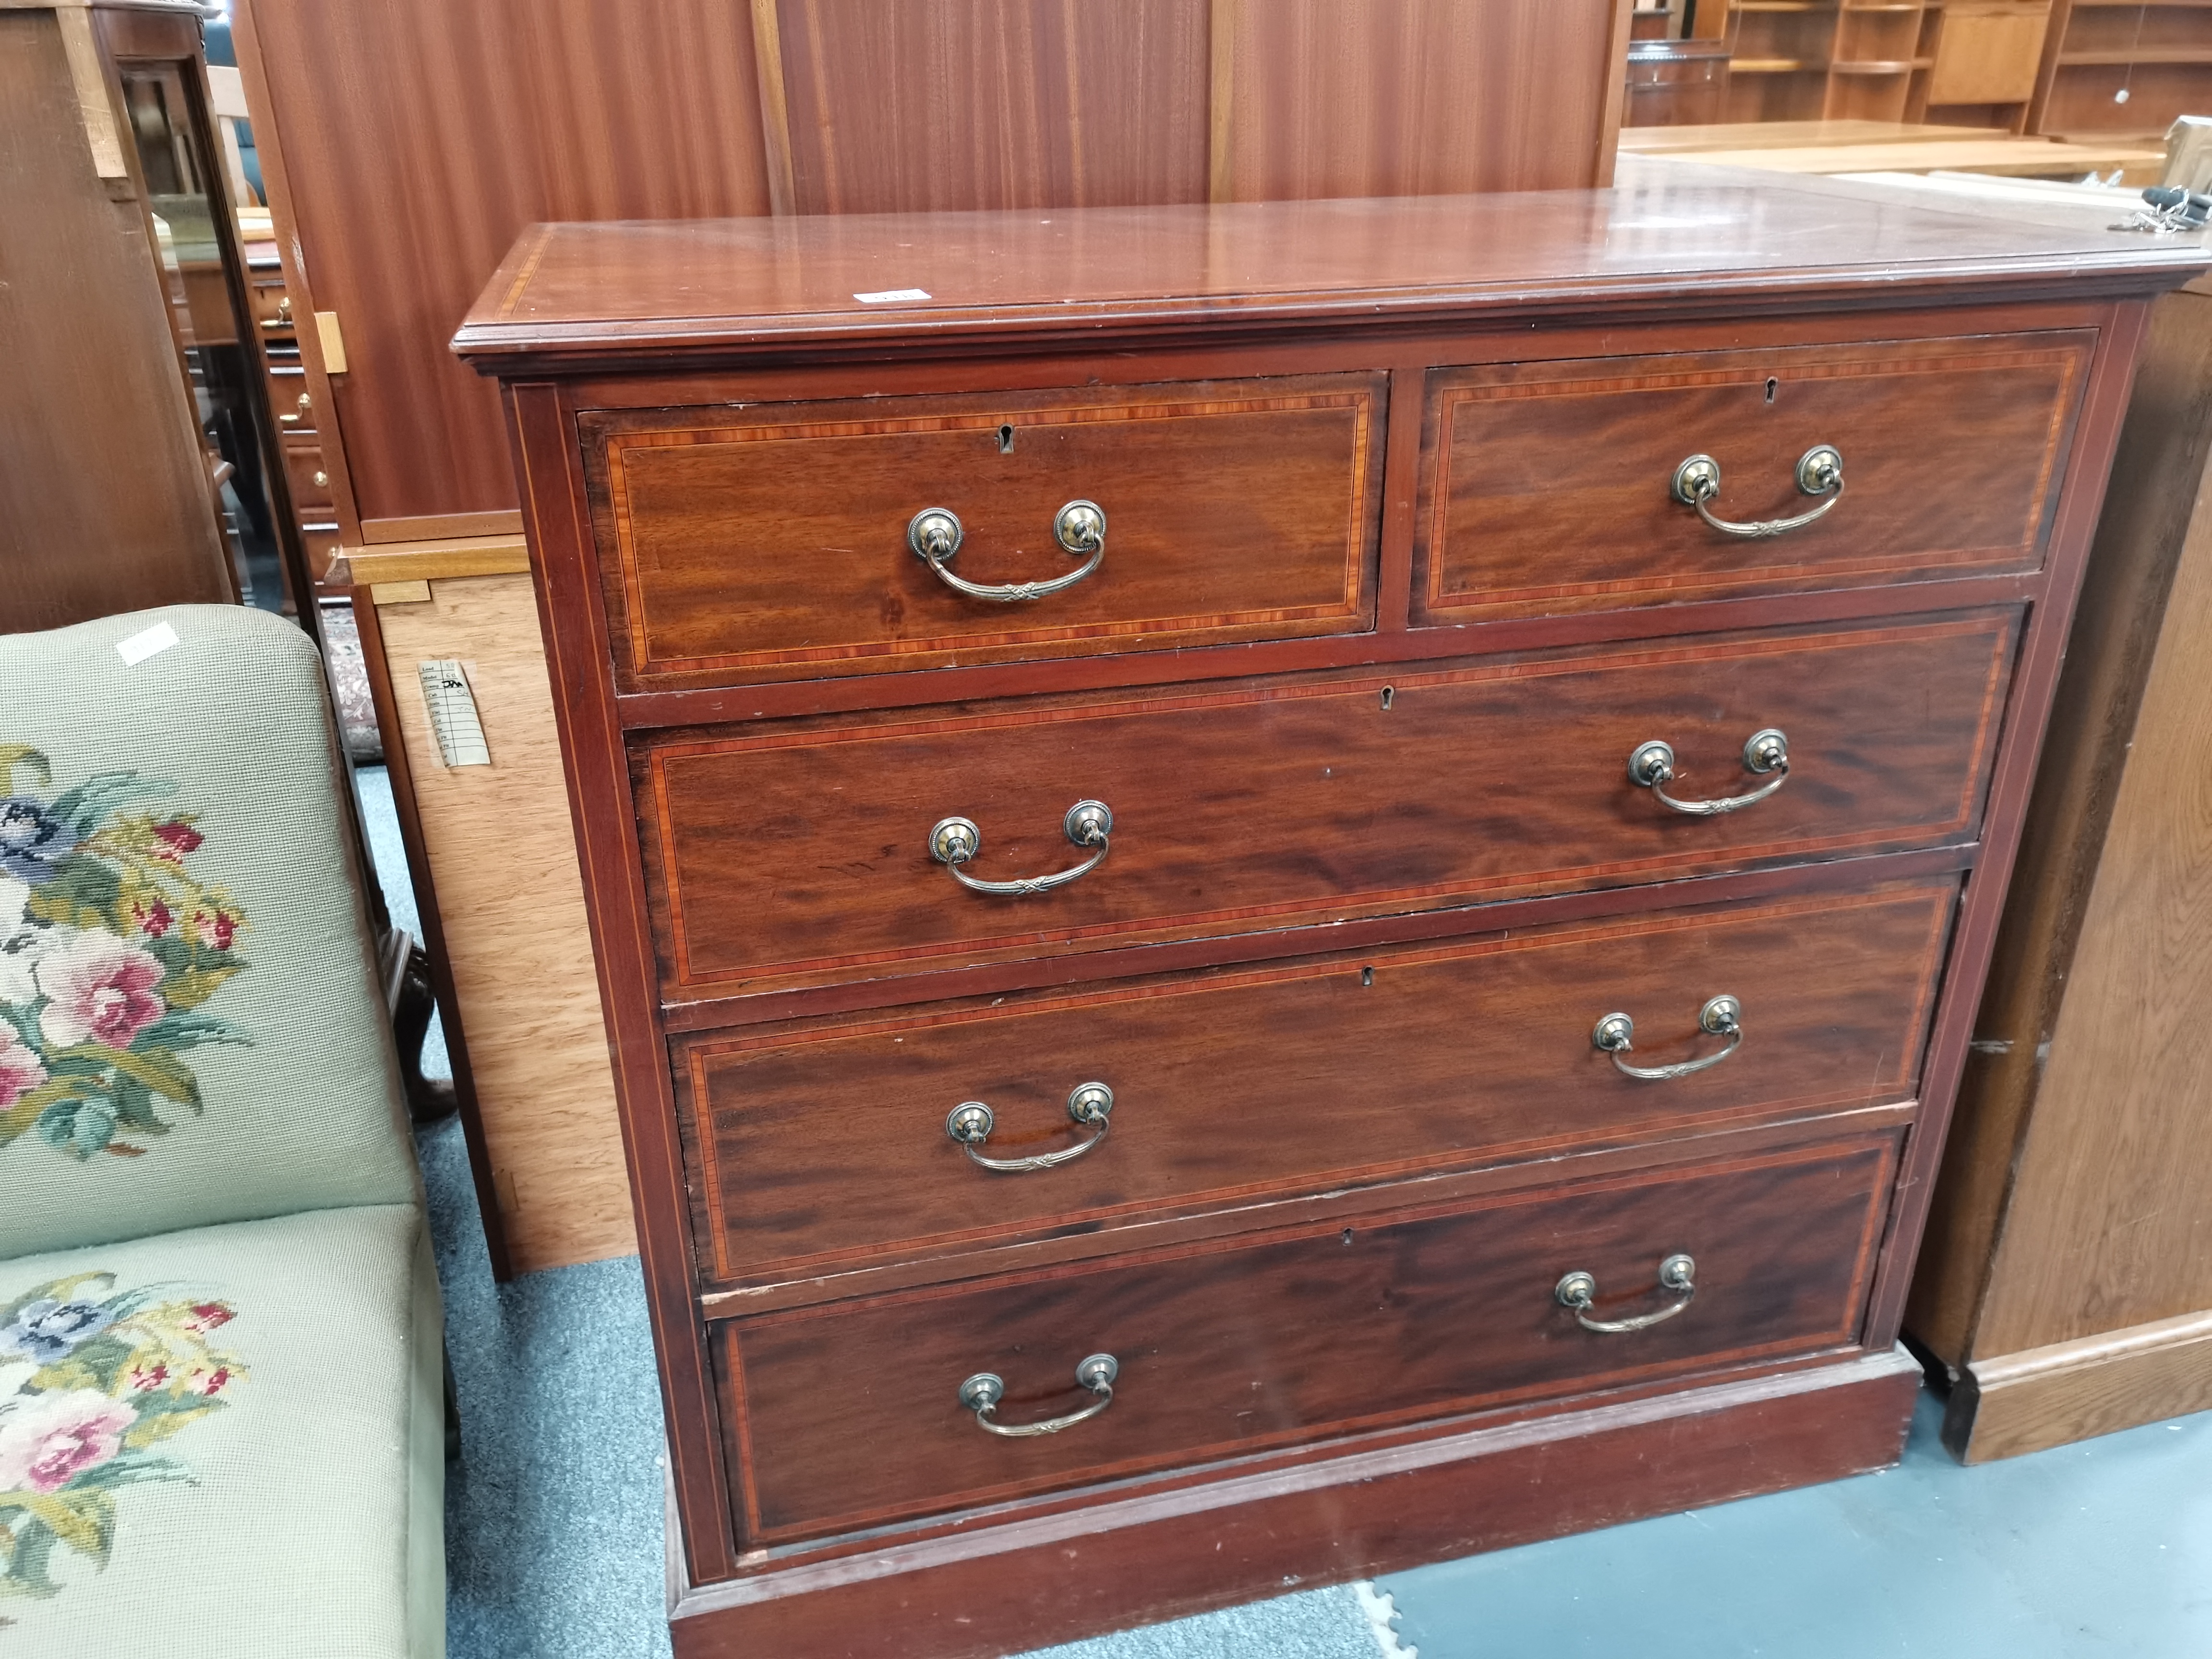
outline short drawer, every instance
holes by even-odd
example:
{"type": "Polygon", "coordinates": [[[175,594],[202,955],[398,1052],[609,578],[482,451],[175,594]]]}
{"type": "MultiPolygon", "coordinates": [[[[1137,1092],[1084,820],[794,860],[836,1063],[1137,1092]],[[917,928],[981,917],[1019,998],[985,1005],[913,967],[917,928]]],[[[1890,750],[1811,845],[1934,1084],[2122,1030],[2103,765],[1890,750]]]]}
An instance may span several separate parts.
{"type": "Polygon", "coordinates": [[[1371,627],[1387,376],[1353,374],[583,414],[580,425],[618,679],[626,685],[661,687],[873,672],[1347,632],[1371,627]],[[959,538],[934,568],[909,537],[919,514],[948,513],[959,538]],[[1098,545],[1060,522],[1063,507],[1087,501],[1103,516],[1098,545]],[[1069,582],[1034,599],[1006,599],[1009,587],[1069,582]],[[957,590],[951,580],[1000,592],[998,599],[957,590]]]}
{"type": "Polygon", "coordinates": [[[1444,623],[2033,570],[2039,567],[2095,335],[2056,331],[1436,370],[1429,376],[1424,488],[1414,583],[1415,623],[1444,623]],[[1823,445],[1841,456],[1844,491],[1815,520],[1773,536],[1742,537],[1712,527],[1672,489],[1680,465],[1701,453],[1717,465],[1719,485],[1706,510],[1731,524],[1783,520],[1821,508],[1829,497],[1800,488],[1799,461],[1823,445]]]}
{"type": "Polygon", "coordinates": [[[721,1328],[721,1377],[739,1468],[743,1534],[761,1544],[890,1522],[1312,1440],[1742,1361],[1838,1346],[1855,1340],[1891,1179],[1894,1141],[1884,1136],[1461,1206],[1407,1209],[1348,1228],[1331,1224],[1109,1260],[1031,1278],[988,1280],[735,1321],[721,1328]],[[959,1401],[964,1379],[993,1372],[1006,1387],[995,1420],[1013,1426],[1073,1413],[1098,1399],[1074,1382],[1079,1362],[1103,1352],[1119,1367],[1107,1408],[1061,1432],[1023,1439],[991,1436],[959,1401]],[[1688,1255],[1694,1293],[1676,1314],[1642,1329],[1600,1333],[1583,1325],[1657,1313],[1684,1298],[1659,1283],[1662,1261],[1688,1255]],[[1572,1273],[1594,1281],[1586,1315],[1561,1304],[1558,1287],[1572,1273]]]}
{"type": "Polygon", "coordinates": [[[726,1283],[830,1270],[878,1256],[985,1240],[994,1243],[1443,1169],[1543,1158],[1760,1120],[1911,1099],[1958,887],[1949,876],[1914,884],[1552,927],[1097,988],[933,1006],[795,1029],[678,1039],[675,1069],[703,1275],[726,1283]],[[1616,1058],[1594,1042],[1596,1022],[1616,1011],[1632,1017],[1632,1049],[1616,1058]],[[986,1107],[990,1128],[972,1150],[949,1132],[949,1115],[969,1102],[986,1107]],[[1736,1038],[1699,1028],[1704,1005],[1725,994],[1741,1006],[1736,1038]],[[1109,1091],[1103,1126],[1071,1120],[1070,1098],[1091,1084],[1109,1091]],[[1705,1069],[1668,1079],[1633,1078],[1620,1068],[1705,1062],[1705,1069]],[[1042,1156],[1070,1161],[1023,1171],[979,1166],[1042,1156]]]}
{"type": "Polygon", "coordinates": [[[1456,906],[1510,894],[1617,886],[1670,876],[1945,842],[1972,834],[2011,660],[2018,614],[2009,609],[1872,627],[1863,624],[1440,665],[814,720],[641,739],[633,763],[667,994],[687,999],[1456,906]],[[1111,808],[1107,856],[1066,884],[1022,897],[971,891],[931,849],[944,819],[970,820],[981,846],[957,871],[979,881],[1042,878],[1090,861],[1097,848],[1071,845],[1070,808],[1091,799],[1111,808]],[[1630,757],[1652,741],[1671,746],[1677,775],[1656,789],[1632,781],[1630,757]],[[1749,772],[1747,742],[1771,728],[1786,737],[1789,771],[1749,772]],[[1779,785],[1747,809],[1699,817],[1669,809],[1661,792],[1689,805],[1779,785]]]}
{"type": "Polygon", "coordinates": [[[296,514],[304,520],[328,519],[332,505],[332,492],[320,442],[312,437],[303,441],[288,440],[282,447],[291,501],[296,514]]]}

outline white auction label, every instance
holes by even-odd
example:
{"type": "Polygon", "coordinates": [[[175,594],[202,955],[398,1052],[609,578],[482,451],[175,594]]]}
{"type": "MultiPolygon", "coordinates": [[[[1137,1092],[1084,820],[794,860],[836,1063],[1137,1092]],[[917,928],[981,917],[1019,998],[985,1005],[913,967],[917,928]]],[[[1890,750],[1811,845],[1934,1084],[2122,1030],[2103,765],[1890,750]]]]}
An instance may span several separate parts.
{"type": "Polygon", "coordinates": [[[126,665],[132,666],[179,643],[179,637],[171,625],[165,622],[118,641],[115,647],[126,665]]]}
{"type": "Polygon", "coordinates": [[[863,304],[874,304],[929,300],[932,296],[928,291],[918,289],[905,289],[868,293],[856,293],[854,296],[856,301],[863,304]]]}

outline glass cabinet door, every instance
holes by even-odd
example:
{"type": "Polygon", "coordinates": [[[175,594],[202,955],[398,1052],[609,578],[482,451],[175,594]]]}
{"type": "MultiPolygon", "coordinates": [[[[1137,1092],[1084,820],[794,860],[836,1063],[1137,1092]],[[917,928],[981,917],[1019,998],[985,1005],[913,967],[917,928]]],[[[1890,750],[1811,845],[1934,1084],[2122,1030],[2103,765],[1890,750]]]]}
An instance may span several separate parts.
{"type": "Polygon", "coordinates": [[[149,222],[178,341],[209,451],[216,459],[220,514],[243,599],[260,608],[296,615],[313,596],[292,591],[301,573],[276,436],[271,429],[240,252],[227,216],[228,199],[210,163],[210,126],[197,94],[195,64],[125,60],[117,65],[129,126],[145,185],[149,222]]]}

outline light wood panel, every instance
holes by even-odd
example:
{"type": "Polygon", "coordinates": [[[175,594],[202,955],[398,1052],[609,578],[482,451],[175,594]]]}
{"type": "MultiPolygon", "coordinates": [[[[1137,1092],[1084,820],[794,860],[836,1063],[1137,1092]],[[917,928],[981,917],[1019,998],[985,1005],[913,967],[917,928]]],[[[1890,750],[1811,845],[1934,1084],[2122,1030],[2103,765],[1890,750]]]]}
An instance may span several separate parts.
{"type": "Polygon", "coordinates": [[[2036,0],[1949,0],[1943,9],[1926,95],[1931,105],[1980,105],[2025,103],[2033,97],[2050,16],[2048,4],[2036,0]]]}
{"type": "Polygon", "coordinates": [[[380,617],[425,842],[437,876],[437,894],[455,990],[467,1012],[469,1051],[478,1106],[513,1266],[520,1273],[634,1252],[635,1234],[579,869],[570,825],[535,600],[526,574],[437,580],[428,603],[380,605],[380,617]],[[434,656],[464,660],[492,756],[491,766],[448,769],[442,764],[421,697],[417,663],[434,656]]]}
{"type": "Polygon", "coordinates": [[[1214,0],[1212,196],[1217,201],[1422,194],[1576,187],[1609,183],[1624,86],[1628,0],[1214,0]]]}
{"type": "MultiPolygon", "coordinates": [[[[2057,1024],[2035,1109],[2017,1156],[2009,1211],[1973,1344],[1976,1354],[2003,1354],[2212,1307],[2212,1079],[2204,1067],[2205,1012],[2212,1004],[2212,678],[2203,669],[2212,634],[2212,473],[2200,472],[2194,517],[2176,576],[2057,1024]]],[[[2184,295],[2201,319],[2212,301],[2184,295]]]]}
{"type": "Polygon", "coordinates": [[[1974,1464],[2041,1449],[2212,1407],[2212,1313],[2197,1313],[1977,1363],[1959,1378],[1944,1427],[1945,1442],[1963,1462],[1974,1464]]]}
{"type": "Polygon", "coordinates": [[[350,368],[331,389],[354,506],[361,520],[514,509],[517,500],[495,392],[449,357],[446,344],[471,299],[523,226],[537,220],[684,217],[769,211],[750,31],[744,7],[729,0],[655,0],[648,13],[596,0],[240,0],[241,58],[264,149],[281,151],[270,194],[296,312],[334,310],[343,320],[350,368]]]}
{"type": "Polygon", "coordinates": [[[2098,532],[2093,574],[2073,635],[1950,1144],[1947,1148],[1906,1322],[1954,1379],[1943,1434],[1966,1462],[1988,1461],[2205,1407],[2212,1390],[2212,1091],[2201,1066],[2201,1012],[2212,1000],[2212,951],[2201,922],[2212,900],[2212,698],[2200,666],[2212,641],[2212,289],[2202,282],[2159,301],[2098,532]]]}
{"type": "Polygon", "coordinates": [[[763,0],[755,18],[772,16],[780,43],[793,213],[826,213],[1133,204],[1203,200],[1206,195],[1208,37],[1207,0],[906,0],[889,7],[878,0],[763,0]]]}

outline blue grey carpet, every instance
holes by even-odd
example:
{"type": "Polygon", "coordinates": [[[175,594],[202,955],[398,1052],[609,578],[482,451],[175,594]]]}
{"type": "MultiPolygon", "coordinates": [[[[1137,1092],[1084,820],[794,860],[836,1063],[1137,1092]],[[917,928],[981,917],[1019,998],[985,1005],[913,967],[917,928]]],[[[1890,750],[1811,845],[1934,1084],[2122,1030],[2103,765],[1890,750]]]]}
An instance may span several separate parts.
{"type": "MultiPolygon", "coordinates": [[[[1901,1469],[1393,1575],[1374,1588],[1333,1587],[1048,1650],[1030,1659],[1856,1659],[1877,1654],[1939,1659],[2203,1659],[2212,1653],[2212,1413],[1972,1470],[1960,1468],[1936,1445],[1937,1405],[1924,1398],[1901,1469]]],[[[452,1473],[447,1515],[452,1659],[654,1659],[669,1652],[662,1608],[661,1423],[641,1273],[635,1257],[527,1275],[504,1287],[492,1284],[459,1125],[450,1121],[420,1135],[462,1425],[463,1461],[452,1473]]],[[[381,873],[396,914],[412,915],[387,787],[380,770],[362,775],[381,873]]]]}
{"type": "Polygon", "coordinates": [[[1923,1394],[1902,1467],[1881,1474],[1392,1575],[1380,1582],[1400,1611],[1400,1639],[1422,1659],[1859,1659],[1878,1655],[1931,1659],[2203,1659],[2212,1653],[2212,1413],[2201,1413],[2017,1459],[1962,1468],[1939,1446],[1940,1402],[1923,1394]]]}

